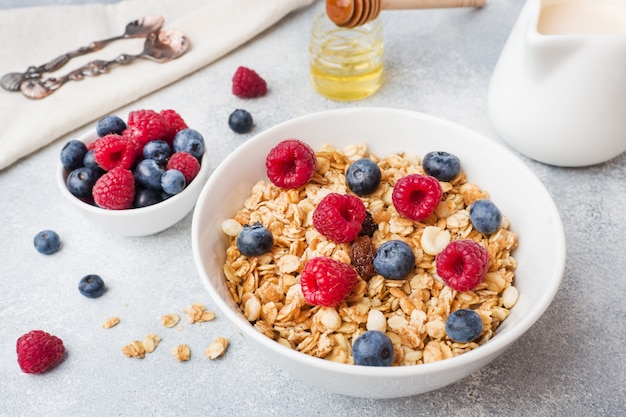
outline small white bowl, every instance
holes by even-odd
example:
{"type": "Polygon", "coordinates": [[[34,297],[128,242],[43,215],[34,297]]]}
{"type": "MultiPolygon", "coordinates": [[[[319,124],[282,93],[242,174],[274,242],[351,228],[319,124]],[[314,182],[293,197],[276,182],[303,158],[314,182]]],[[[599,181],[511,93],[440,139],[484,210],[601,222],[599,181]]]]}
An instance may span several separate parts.
{"type": "Polygon", "coordinates": [[[202,281],[213,300],[225,315],[240,330],[252,347],[263,355],[270,362],[301,380],[325,390],[350,396],[374,398],[388,398],[409,396],[437,389],[460,380],[492,361],[523,335],[547,309],[560,285],[565,263],[565,238],[560,216],[551,197],[541,182],[523,162],[502,146],[458,124],[415,112],[389,109],[363,108],[337,110],[313,114],[291,120],[264,131],[239,147],[220,164],[207,182],[198,199],[192,222],[192,243],[194,259],[202,281]],[[329,143],[341,149],[345,145],[366,142],[371,152],[382,157],[394,152],[405,151],[422,156],[429,151],[442,150],[457,155],[469,180],[489,192],[490,197],[510,220],[511,228],[519,234],[519,246],[514,253],[518,266],[514,282],[520,296],[510,315],[501,325],[492,339],[476,349],[455,357],[437,362],[412,366],[386,367],[371,367],[342,364],[313,357],[285,347],[261,334],[245,318],[233,300],[226,286],[223,268],[228,240],[221,230],[222,221],[232,217],[242,206],[253,184],[266,177],[264,161],[268,151],[280,141],[288,138],[299,138],[317,150],[324,144],[329,143]]]}
{"type": "MultiPolygon", "coordinates": [[[[82,201],[69,192],[65,182],[70,172],[59,163],[56,175],[59,188],[62,194],[90,221],[102,230],[108,233],[120,236],[137,237],[155,234],[172,226],[184,218],[193,208],[209,173],[209,163],[202,163],[198,174],[186,187],[182,192],[156,204],[146,207],[121,210],[111,210],[98,207],[82,201]]],[[[88,144],[98,138],[95,129],[85,133],[76,139],[88,144]]]]}

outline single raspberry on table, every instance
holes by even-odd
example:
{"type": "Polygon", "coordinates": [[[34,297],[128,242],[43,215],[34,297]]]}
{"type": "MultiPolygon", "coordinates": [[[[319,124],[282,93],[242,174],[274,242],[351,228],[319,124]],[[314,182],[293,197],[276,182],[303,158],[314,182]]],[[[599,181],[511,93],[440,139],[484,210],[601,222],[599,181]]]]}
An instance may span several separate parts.
{"type": "Polygon", "coordinates": [[[170,109],[160,110],[159,114],[167,121],[169,125],[169,129],[167,135],[163,139],[171,146],[174,138],[177,133],[182,130],[188,128],[188,126],[180,114],[174,110],[170,109]]]}
{"type": "Polygon", "coordinates": [[[366,216],[366,210],[364,204],[360,198],[348,194],[330,193],[323,198],[314,210],[313,215],[313,224],[317,231],[329,239],[335,242],[340,243],[350,242],[356,239],[362,229],[362,224],[366,216]]]}
{"type": "Polygon", "coordinates": [[[17,359],[20,367],[23,372],[33,374],[38,374],[43,373],[60,363],[65,352],[65,348],[61,339],[41,330],[33,330],[19,337],[16,344],[17,359]]]}
{"type": "Polygon", "coordinates": [[[470,239],[463,239],[450,242],[435,258],[437,275],[442,278],[447,285],[453,289],[459,291],[468,291],[474,289],[483,279],[489,268],[489,253],[482,245],[470,239]]]}
{"type": "Polygon", "coordinates": [[[440,183],[436,178],[417,174],[409,174],[399,179],[394,186],[392,194],[392,201],[395,208],[399,213],[413,220],[419,221],[428,217],[436,208],[441,200],[443,193],[440,183]]]}
{"type": "Polygon", "coordinates": [[[153,110],[136,110],[129,113],[127,125],[127,129],[122,134],[125,138],[134,140],[137,144],[136,153],[138,156],[142,156],[143,148],[147,142],[154,140],[162,140],[168,136],[170,132],[170,125],[167,118],[153,110]]]}
{"type": "Polygon", "coordinates": [[[130,170],[119,168],[114,168],[103,175],[97,180],[93,187],[92,191],[94,202],[100,207],[115,210],[121,210],[131,208],[132,206],[135,194],[135,182],[133,174],[130,170]]]}
{"type": "Polygon", "coordinates": [[[166,169],[168,170],[173,169],[182,172],[185,178],[187,184],[189,184],[197,175],[200,170],[200,164],[198,160],[192,155],[186,152],[175,152],[170,158],[167,163],[166,169]]]}
{"type": "Polygon", "coordinates": [[[127,169],[131,168],[135,160],[135,142],[124,139],[122,136],[115,134],[108,134],[95,141],[94,150],[94,154],[95,160],[100,167],[107,171],[117,167],[127,169]]]}
{"type": "Polygon", "coordinates": [[[252,98],[262,96],[267,93],[267,85],[265,80],[257,73],[253,70],[246,67],[240,66],[237,69],[232,79],[232,93],[236,96],[242,98],[252,98]]]}
{"type": "Polygon", "coordinates": [[[288,139],[280,142],[275,147],[271,149],[266,158],[266,172],[271,182],[275,185],[282,188],[297,188],[309,182],[314,175],[317,167],[317,161],[315,151],[307,144],[297,139],[288,139]]]}
{"type": "Polygon", "coordinates": [[[300,281],[302,292],[306,301],[311,304],[321,306],[326,306],[330,307],[338,304],[348,296],[353,290],[358,282],[357,273],[351,266],[343,262],[326,257],[316,257],[309,260],[306,264],[300,276],[300,281]]]}

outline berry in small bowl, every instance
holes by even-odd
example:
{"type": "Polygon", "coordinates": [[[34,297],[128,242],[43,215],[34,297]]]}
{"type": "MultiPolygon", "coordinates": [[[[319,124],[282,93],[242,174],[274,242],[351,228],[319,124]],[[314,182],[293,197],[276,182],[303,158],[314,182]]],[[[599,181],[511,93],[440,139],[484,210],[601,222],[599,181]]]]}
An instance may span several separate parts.
{"type": "Polygon", "coordinates": [[[124,236],[144,236],[161,232],[181,220],[192,210],[204,182],[208,176],[209,164],[203,164],[202,159],[205,149],[204,139],[198,131],[188,127],[182,117],[173,110],[138,110],[130,112],[126,119],[112,114],[99,120],[94,129],[66,143],[60,152],[61,163],[57,171],[57,182],[62,194],[87,218],[107,233],[124,236]]]}

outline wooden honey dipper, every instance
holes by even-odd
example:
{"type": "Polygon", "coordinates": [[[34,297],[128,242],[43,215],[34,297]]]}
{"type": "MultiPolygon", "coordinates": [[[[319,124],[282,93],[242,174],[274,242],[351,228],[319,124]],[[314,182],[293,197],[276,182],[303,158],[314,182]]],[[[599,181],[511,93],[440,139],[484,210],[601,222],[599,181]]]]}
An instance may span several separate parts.
{"type": "Polygon", "coordinates": [[[351,28],[360,26],[376,18],[382,10],[420,9],[435,8],[470,7],[481,7],[486,4],[486,0],[326,0],[326,12],[329,18],[338,26],[351,28]]]}

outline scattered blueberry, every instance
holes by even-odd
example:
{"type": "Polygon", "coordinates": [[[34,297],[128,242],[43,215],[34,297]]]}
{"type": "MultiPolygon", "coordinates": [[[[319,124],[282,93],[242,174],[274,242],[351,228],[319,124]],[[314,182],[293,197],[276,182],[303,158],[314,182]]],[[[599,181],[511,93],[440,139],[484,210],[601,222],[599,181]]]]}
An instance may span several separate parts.
{"type": "Polygon", "coordinates": [[[415,267],[415,256],[410,246],[401,240],[390,240],[381,245],[376,252],[373,263],[377,273],[388,279],[403,279],[415,267]]]}
{"type": "Polygon", "coordinates": [[[394,359],[394,351],[392,343],[389,337],[383,332],[375,330],[371,330],[363,333],[355,340],[352,349],[353,358],[356,365],[371,366],[391,366],[394,359]]]}
{"type": "Polygon", "coordinates": [[[66,183],[68,190],[75,196],[81,198],[90,198],[92,195],[92,189],[97,180],[101,176],[101,171],[86,167],[81,167],[71,171],[67,178],[66,183]]]}
{"type": "Polygon", "coordinates": [[[362,158],[350,165],[346,173],[346,178],[347,184],[351,191],[360,196],[364,196],[373,193],[379,186],[381,179],[381,171],[378,165],[373,161],[366,158],[362,158]]]}
{"type": "Polygon", "coordinates": [[[161,177],[165,171],[155,160],[149,159],[144,159],[136,166],[134,173],[135,181],[142,186],[154,190],[162,190],[161,185],[161,177]]]}
{"type": "Polygon", "coordinates": [[[87,152],[87,148],[85,144],[78,140],[71,140],[65,144],[60,153],[60,157],[62,165],[67,169],[71,171],[72,170],[82,166],[84,157],[87,152]]]}
{"type": "Polygon", "coordinates": [[[436,178],[440,181],[449,181],[455,178],[460,173],[461,169],[460,160],[455,155],[442,151],[428,152],[423,158],[422,163],[423,168],[426,174],[436,178]]]}
{"type": "Polygon", "coordinates": [[[174,169],[170,169],[165,171],[161,177],[161,186],[164,192],[170,195],[174,195],[179,193],[184,189],[186,185],[186,181],[184,176],[182,172],[174,169]]]}
{"type": "Polygon", "coordinates": [[[34,238],[34,245],[37,251],[40,253],[48,255],[52,254],[58,251],[60,247],[61,243],[59,235],[55,232],[51,230],[45,230],[38,232],[34,238]]]}
{"type": "Polygon", "coordinates": [[[270,231],[259,223],[257,222],[252,225],[244,225],[236,240],[236,245],[241,253],[246,256],[259,256],[271,250],[273,243],[273,237],[270,231]]]}
{"type": "Polygon", "coordinates": [[[163,166],[167,163],[168,158],[172,155],[172,151],[170,145],[166,142],[162,140],[154,140],[149,142],[144,146],[143,151],[143,155],[144,159],[152,159],[156,161],[163,166]]]}
{"type": "Polygon", "coordinates": [[[469,309],[460,309],[451,313],[446,321],[445,328],[447,336],[455,342],[464,343],[470,342],[474,340],[481,334],[483,327],[483,323],[480,315],[473,310],[469,309]]]}
{"type": "Polygon", "coordinates": [[[98,121],[96,127],[97,134],[100,138],[108,134],[116,134],[121,135],[123,131],[128,127],[122,118],[114,115],[106,116],[98,121]]]}
{"type": "Polygon", "coordinates": [[[162,191],[154,190],[143,188],[137,188],[133,204],[133,207],[137,208],[146,207],[163,201],[168,197],[162,191]]]}
{"type": "Polygon", "coordinates": [[[80,293],[84,296],[90,298],[98,298],[104,293],[105,289],[104,281],[102,279],[99,275],[91,274],[83,277],[80,281],[78,287],[80,293]]]}
{"type": "Polygon", "coordinates": [[[248,111],[241,109],[237,109],[230,114],[228,122],[229,126],[234,132],[239,133],[245,133],[249,132],[252,128],[253,124],[253,119],[251,115],[248,111]]]}
{"type": "Polygon", "coordinates": [[[174,152],[186,152],[192,155],[198,159],[200,159],[204,151],[205,143],[202,135],[198,131],[188,128],[178,132],[174,138],[173,144],[174,152]]]}
{"type": "Polygon", "coordinates": [[[501,226],[502,220],[502,215],[500,211],[497,207],[491,200],[482,199],[480,200],[476,200],[470,207],[469,211],[470,219],[475,229],[484,234],[490,234],[496,231],[501,226]]]}

